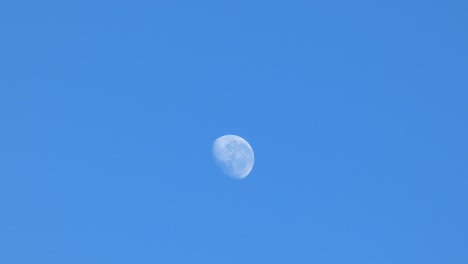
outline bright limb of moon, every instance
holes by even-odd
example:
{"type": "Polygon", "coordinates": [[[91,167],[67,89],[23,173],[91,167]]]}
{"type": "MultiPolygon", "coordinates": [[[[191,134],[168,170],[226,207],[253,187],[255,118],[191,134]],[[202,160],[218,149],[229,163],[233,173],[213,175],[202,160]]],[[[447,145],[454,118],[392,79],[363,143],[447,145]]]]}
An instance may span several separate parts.
{"type": "Polygon", "coordinates": [[[212,148],[214,157],[219,167],[228,175],[236,179],[242,179],[246,177],[251,171],[253,167],[254,163],[254,155],[253,150],[249,143],[244,139],[238,136],[234,135],[224,135],[215,140],[212,148]]]}

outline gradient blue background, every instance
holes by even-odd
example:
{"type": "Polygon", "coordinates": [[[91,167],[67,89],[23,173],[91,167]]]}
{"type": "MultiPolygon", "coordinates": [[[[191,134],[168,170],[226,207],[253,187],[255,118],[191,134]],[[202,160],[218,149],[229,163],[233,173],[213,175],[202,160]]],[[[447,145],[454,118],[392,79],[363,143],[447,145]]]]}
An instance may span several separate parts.
{"type": "Polygon", "coordinates": [[[354,263],[361,264],[468,263],[468,1],[226,1],[2,1],[0,11],[0,263],[170,263],[354,263]],[[211,143],[223,134],[238,134],[250,142],[256,154],[256,165],[247,179],[238,182],[223,175],[212,160],[211,143]]]}

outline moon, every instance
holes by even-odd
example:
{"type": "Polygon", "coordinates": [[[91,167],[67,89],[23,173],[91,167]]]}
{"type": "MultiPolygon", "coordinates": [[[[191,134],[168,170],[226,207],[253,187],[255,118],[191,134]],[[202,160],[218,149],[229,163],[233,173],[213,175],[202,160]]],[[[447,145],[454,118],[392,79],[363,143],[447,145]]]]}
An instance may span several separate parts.
{"type": "Polygon", "coordinates": [[[254,153],[252,148],[248,142],[241,137],[234,135],[225,135],[220,137],[215,140],[212,147],[213,155],[219,167],[223,170],[225,174],[235,179],[242,179],[249,175],[253,167],[254,163],[254,153]]]}

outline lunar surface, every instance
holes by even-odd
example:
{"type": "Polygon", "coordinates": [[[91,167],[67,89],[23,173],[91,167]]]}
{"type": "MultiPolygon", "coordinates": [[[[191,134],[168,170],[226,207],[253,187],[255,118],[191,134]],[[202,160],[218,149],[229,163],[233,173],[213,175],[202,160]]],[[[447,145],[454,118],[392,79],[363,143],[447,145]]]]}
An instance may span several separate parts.
{"type": "Polygon", "coordinates": [[[238,136],[234,135],[226,135],[221,137],[220,137],[214,141],[212,149],[213,149],[213,154],[217,164],[226,174],[233,178],[238,179],[242,179],[246,177],[251,171],[253,167],[254,163],[254,155],[253,150],[249,143],[244,139],[238,136]]]}

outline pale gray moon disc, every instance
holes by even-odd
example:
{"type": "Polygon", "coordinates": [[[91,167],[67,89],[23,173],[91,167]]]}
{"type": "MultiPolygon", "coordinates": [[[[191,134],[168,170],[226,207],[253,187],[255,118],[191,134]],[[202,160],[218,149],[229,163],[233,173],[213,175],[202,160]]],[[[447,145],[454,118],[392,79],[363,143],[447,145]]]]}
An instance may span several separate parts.
{"type": "Polygon", "coordinates": [[[238,179],[242,179],[249,175],[253,167],[254,163],[254,153],[252,148],[248,142],[244,139],[238,136],[234,135],[225,135],[220,137],[215,140],[212,147],[213,155],[219,167],[228,175],[233,178],[238,179]]]}

